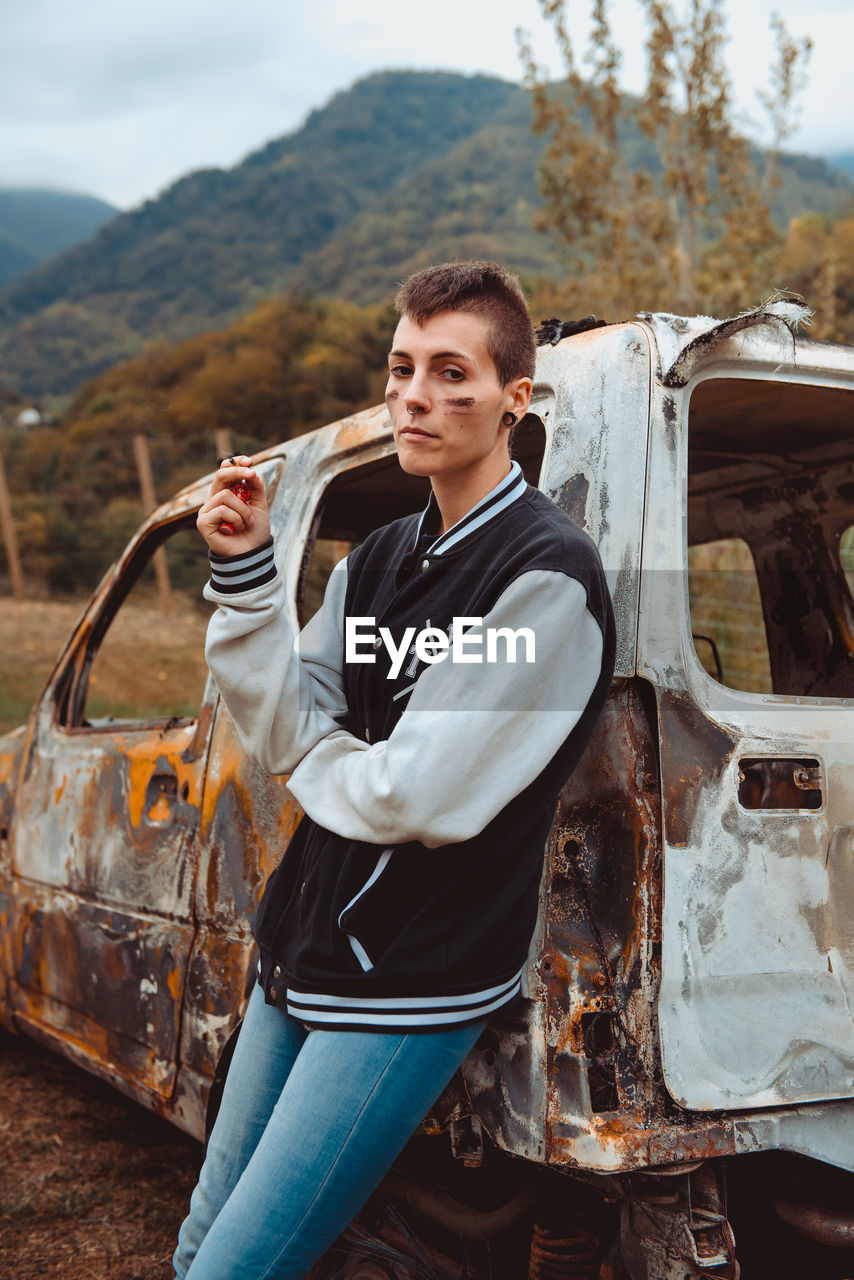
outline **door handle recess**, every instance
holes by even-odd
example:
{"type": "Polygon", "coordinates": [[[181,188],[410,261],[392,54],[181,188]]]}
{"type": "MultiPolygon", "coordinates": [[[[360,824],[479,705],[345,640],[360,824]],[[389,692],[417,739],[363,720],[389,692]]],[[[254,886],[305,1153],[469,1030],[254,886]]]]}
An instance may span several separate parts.
{"type": "Polygon", "coordinates": [[[751,757],[739,759],[739,780],[738,801],[746,809],[794,810],[819,809],[823,801],[821,770],[819,761],[814,758],[751,757]]]}
{"type": "Polygon", "coordinates": [[[172,805],[177,797],[177,778],[174,774],[156,773],[150,779],[146,789],[146,801],[145,808],[146,818],[153,823],[164,823],[170,820],[172,812],[172,805]]]}

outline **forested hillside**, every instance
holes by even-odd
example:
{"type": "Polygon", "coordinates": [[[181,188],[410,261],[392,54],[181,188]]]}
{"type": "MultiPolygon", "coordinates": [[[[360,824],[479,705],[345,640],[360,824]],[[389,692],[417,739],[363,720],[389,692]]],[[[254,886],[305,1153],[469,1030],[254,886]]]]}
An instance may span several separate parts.
{"type": "Polygon", "coordinates": [[[842,170],[854,178],[854,152],[838,152],[831,155],[827,156],[827,160],[834,166],[842,170]]]}
{"type": "Polygon", "coordinates": [[[29,392],[68,392],[87,377],[140,350],[147,337],[177,339],[226,323],[288,286],[293,271],[307,254],[326,245],[366,207],[378,206],[399,180],[487,124],[521,89],[493,78],[436,73],[379,73],[337,96],[294,134],[270,143],[232,170],[203,170],[180,180],[161,197],[113,220],[87,245],[73,249],[0,293],[0,368],[29,392]]]}
{"type": "MultiPolygon", "coordinates": [[[[227,428],[233,449],[250,453],[382,400],[386,358],[394,324],[390,308],[306,300],[265,302],[227,329],[207,332],[173,346],[153,342],[144,355],[111,369],[78,390],[62,421],[23,432],[8,430],[2,444],[28,594],[90,591],[144,517],[134,459],[133,436],[141,433],[148,439],[157,495],[163,500],[216,466],[215,431],[227,428]]],[[[8,568],[0,542],[0,589],[4,586],[8,568]]]]}
{"type": "MultiPolygon", "coordinates": [[[[22,432],[8,429],[2,442],[28,591],[54,593],[92,588],[143,518],[131,439],[140,432],[148,438],[157,493],[163,499],[216,465],[215,431],[228,429],[233,449],[251,452],[382,401],[387,353],[395,321],[389,305],[360,306],[337,300],[302,298],[267,300],[227,328],[208,331],[174,345],[152,341],[143,355],[113,367],[79,388],[61,421],[22,432]]],[[[792,219],[780,260],[781,279],[821,310],[822,335],[854,342],[854,216],[832,222],[816,213],[792,219]]],[[[535,319],[551,313],[552,288],[542,279],[534,288],[532,308],[535,319]]],[[[9,421],[16,406],[15,396],[0,387],[0,422],[5,406],[9,421]]],[[[445,194],[437,175],[434,203],[440,208],[445,194]]],[[[5,558],[0,547],[0,586],[6,576],[5,558]]],[[[372,269],[382,273],[383,261],[374,257],[372,269]]]]}
{"type": "Polygon", "coordinates": [[[44,189],[0,187],[0,288],[4,287],[45,260],[53,257],[69,246],[86,240],[117,212],[113,206],[95,197],[76,193],[44,189]]]}
{"type": "MultiPolygon", "coordinates": [[[[159,198],[105,224],[90,243],[74,247],[0,292],[0,378],[33,395],[64,395],[118,361],[140,354],[148,340],[175,341],[230,323],[267,297],[286,291],[370,303],[386,298],[398,280],[418,265],[448,256],[499,256],[529,278],[560,275],[556,247],[532,229],[532,213],[538,202],[536,173],[543,143],[532,135],[529,95],[518,85],[487,76],[403,71],[373,74],[313,113],[301,129],[262,148],[232,170],[207,169],[185,177],[159,198]]],[[[781,230],[805,208],[823,214],[833,211],[854,187],[846,174],[810,157],[786,157],[774,213],[781,230]]],[[[631,129],[622,142],[636,164],[648,161],[644,138],[631,129]]]]}

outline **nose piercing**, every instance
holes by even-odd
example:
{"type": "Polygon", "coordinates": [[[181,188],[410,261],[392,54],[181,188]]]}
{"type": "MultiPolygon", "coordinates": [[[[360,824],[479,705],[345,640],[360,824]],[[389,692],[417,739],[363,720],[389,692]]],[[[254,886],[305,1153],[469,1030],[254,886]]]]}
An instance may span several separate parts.
{"type": "Polygon", "coordinates": [[[417,409],[417,405],[415,408],[411,408],[407,409],[408,414],[411,416],[415,416],[418,410],[417,409]]]}

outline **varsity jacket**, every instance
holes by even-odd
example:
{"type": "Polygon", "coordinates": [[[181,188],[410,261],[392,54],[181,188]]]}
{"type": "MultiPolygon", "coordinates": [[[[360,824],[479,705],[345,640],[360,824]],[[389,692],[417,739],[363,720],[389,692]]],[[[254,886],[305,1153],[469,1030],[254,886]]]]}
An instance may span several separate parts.
{"type": "Polygon", "coordinates": [[[425,510],[372,532],[331,574],[321,609],[295,638],[271,543],[240,556],[211,556],[211,580],[204,592],[218,607],[209,625],[206,653],[211,671],[247,751],[272,773],[290,773],[288,787],[306,813],[264,891],[253,925],[260,950],[259,979],[267,999],[311,1026],[427,1030],[463,1024],[490,1014],[516,998],[536,920],[544,850],[559,790],[587,744],[612,679],[615,624],[597,549],[577,525],[523,478],[515,461],[507,478],[441,536],[434,497],[425,510]]]}

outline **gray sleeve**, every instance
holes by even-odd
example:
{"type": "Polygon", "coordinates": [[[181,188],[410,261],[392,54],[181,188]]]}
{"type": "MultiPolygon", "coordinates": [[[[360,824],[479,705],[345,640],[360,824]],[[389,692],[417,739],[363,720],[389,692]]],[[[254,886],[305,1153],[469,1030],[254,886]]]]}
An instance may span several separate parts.
{"type": "Polygon", "coordinates": [[[479,628],[485,636],[490,629],[531,630],[534,634],[534,662],[525,661],[525,644],[520,642],[513,662],[510,645],[497,638],[496,661],[464,662],[447,659],[425,668],[412,689],[407,708],[387,740],[370,745],[345,732],[333,730],[312,745],[290,778],[289,789],[306,811],[325,827],[349,838],[387,845],[416,840],[433,847],[470,838],[478,833],[547,766],[584,711],[601,673],[603,634],[588,608],[583,585],[559,571],[535,570],[523,574],[506,589],[479,628]]]}
{"type": "Polygon", "coordinates": [[[326,735],[340,732],[339,719],[347,710],[343,689],[343,619],[347,577],[346,558],[335,567],[327,585],[322,607],[297,636],[290,615],[291,610],[281,578],[275,573],[272,579],[242,591],[218,591],[216,575],[204,590],[205,598],[219,605],[208,626],[206,650],[208,665],[247,752],[273,773],[287,773],[326,735]]]}

